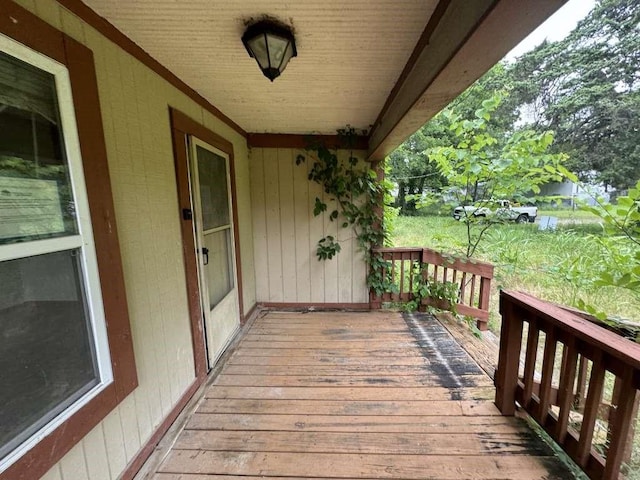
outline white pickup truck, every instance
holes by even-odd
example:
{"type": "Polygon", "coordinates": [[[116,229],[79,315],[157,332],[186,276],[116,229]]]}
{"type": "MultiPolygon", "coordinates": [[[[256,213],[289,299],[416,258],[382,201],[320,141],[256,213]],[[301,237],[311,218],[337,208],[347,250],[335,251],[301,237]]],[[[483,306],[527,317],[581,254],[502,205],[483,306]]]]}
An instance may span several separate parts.
{"type": "Polygon", "coordinates": [[[495,216],[502,219],[515,221],[518,223],[534,222],[537,216],[537,207],[533,206],[514,206],[507,200],[499,200],[490,203],[498,208],[493,210],[487,206],[459,206],[454,209],[453,214],[454,219],[459,220],[465,217],[484,217],[495,216]]]}

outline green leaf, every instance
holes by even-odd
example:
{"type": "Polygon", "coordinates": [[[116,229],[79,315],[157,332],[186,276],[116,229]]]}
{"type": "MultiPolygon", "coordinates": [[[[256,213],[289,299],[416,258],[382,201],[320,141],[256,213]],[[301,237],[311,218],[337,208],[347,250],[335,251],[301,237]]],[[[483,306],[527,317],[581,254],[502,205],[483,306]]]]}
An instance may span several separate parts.
{"type": "Polygon", "coordinates": [[[318,216],[319,215],[327,210],[327,205],[323,202],[317,197],[315,198],[314,211],[313,209],[314,216],[318,216]]]}

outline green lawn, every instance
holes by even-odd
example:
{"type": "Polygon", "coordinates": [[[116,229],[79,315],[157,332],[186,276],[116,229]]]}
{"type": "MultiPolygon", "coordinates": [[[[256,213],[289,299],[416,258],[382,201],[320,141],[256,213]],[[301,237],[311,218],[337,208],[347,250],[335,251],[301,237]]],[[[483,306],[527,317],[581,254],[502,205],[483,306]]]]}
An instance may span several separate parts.
{"type": "Polygon", "coordinates": [[[597,216],[590,212],[578,209],[574,210],[566,208],[559,209],[539,209],[538,213],[538,217],[543,216],[554,216],[561,220],[567,220],[579,222],[597,222],[600,220],[597,216]]]}
{"type": "MultiPolygon", "coordinates": [[[[559,216],[560,226],[556,232],[540,232],[537,224],[510,224],[494,226],[488,231],[475,256],[479,259],[492,262],[496,267],[492,291],[490,328],[495,331],[499,329],[498,288],[522,290],[547,300],[573,306],[579,298],[612,316],[618,316],[640,322],[640,296],[622,289],[612,288],[589,289],[584,279],[588,277],[595,250],[593,237],[588,234],[600,234],[602,230],[600,226],[588,212],[573,212],[564,210],[555,213],[577,213],[573,216],[559,216]],[[562,222],[573,218],[575,222],[562,222]]],[[[462,253],[466,244],[465,225],[450,217],[440,216],[424,217],[401,217],[397,219],[393,235],[394,246],[406,246],[427,247],[449,253],[462,253]]],[[[552,212],[541,212],[541,216],[552,212]]]]}

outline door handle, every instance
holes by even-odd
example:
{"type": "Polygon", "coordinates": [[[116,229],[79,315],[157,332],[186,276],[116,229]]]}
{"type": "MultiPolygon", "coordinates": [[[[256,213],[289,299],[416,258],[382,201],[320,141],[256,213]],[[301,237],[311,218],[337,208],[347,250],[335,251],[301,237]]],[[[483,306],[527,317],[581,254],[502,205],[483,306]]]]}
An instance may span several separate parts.
{"type": "Polygon", "coordinates": [[[203,263],[204,265],[208,265],[209,261],[209,255],[208,257],[209,251],[209,249],[205,247],[202,248],[203,259],[203,263]]]}

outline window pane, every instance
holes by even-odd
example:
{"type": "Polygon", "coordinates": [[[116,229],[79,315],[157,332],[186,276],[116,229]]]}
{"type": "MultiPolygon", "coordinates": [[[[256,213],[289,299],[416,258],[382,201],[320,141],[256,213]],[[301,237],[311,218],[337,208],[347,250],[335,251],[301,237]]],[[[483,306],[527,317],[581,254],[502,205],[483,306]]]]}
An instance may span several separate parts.
{"type": "Polygon", "coordinates": [[[230,233],[230,229],[226,229],[204,235],[204,243],[209,252],[208,255],[208,264],[204,267],[207,275],[207,285],[209,292],[209,300],[210,308],[212,308],[220,302],[233,287],[233,282],[232,267],[230,263],[231,256],[230,233]]]}
{"type": "Polygon", "coordinates": [[[0,51],[0,244],[11,243],[76,234],[78,230],[75,217],[75,209],[58,110],[54,76],[0,51]]]}
{"type": "Polygon", "coordinates": [[[203,217],[203,230],[208,230],[230,224],[226,167],[226,159],[197,145],[197,160],[200,191],[203,217]]]}
{"type": "Polygon", "coordinates": [[[0,458],[8,453],[56,416],[99,382],[99,376],[84,292],[81,281],[82,276],[79,251],[72,250],[7,261],[0,263],[0,390],[0,458]]]}

